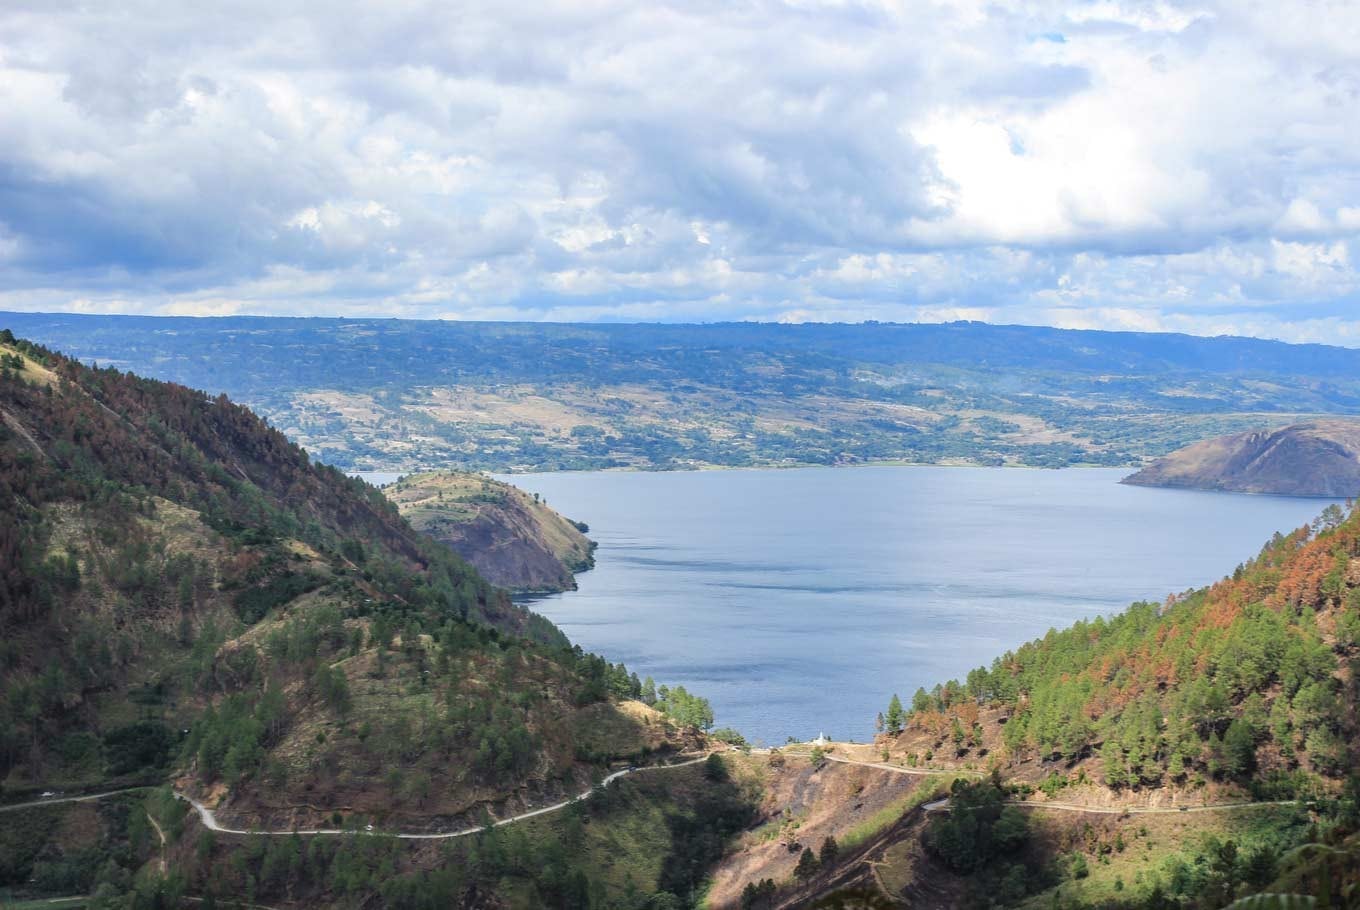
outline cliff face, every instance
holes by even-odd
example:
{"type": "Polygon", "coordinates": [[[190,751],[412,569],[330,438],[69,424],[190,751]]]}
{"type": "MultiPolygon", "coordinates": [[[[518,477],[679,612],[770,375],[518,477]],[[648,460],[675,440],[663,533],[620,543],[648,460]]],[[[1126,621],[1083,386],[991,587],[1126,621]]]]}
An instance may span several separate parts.
{"type": "Polygon", "coordinates": [[[1178,450],[1130,476],[1122,482],[1139,485],[1305,496],[1353,497],[1360,493],[1360,422],[1340,420],[1321,420],[1269,430],[1253,431],[1206,440],[1178,450]]]}
{"type": "Polygon", "coordinates": [[[594,545],[574,523],[516,487],[481,475],[457,472],[414,475],[388,487],[384,491],[415,528],[448,545],[494,584],[518,592],[552,592],[575,589],[574,573],[592,567],[594,545]]]}

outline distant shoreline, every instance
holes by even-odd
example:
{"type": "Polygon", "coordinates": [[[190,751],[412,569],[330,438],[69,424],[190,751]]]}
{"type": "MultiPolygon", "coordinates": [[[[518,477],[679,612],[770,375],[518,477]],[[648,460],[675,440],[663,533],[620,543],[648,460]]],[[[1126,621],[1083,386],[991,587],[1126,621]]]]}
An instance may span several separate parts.
{"type": "Polygon", "coordinates": [[[729,466],[721,465],[708,465],[678,468],[651,468],[621,467],[545,470],[474,469],[451,466],[424,466],[407,470],[345,470],[348,476],[364,479],[373,476],[393,478],[374,485],[380,486],[410,475],[442,471],[459,471],[469,473],[479,473],[498,478],[551,474],[617,473],[622,474],[667,474],[786,470],[832,470],[895,467],[913,467],[1007,469],[1058,472],[1070,470],[1137,470],[1134,466],[1116,466],[1092,464],[1072,464],[1056,467],[1019,464],[985,465],[963,462],[918,462],[902,460],[884,460],[847,464],[824,465],[809,463],[729,466]]]}

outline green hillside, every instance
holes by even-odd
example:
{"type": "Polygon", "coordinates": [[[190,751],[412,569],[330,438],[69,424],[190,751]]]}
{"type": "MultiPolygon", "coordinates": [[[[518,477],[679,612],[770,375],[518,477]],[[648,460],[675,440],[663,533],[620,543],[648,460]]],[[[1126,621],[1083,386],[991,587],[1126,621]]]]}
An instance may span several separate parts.
{"type": "MultiPolygon", "coordinates": [[[[248,829],[318,827],[410,832],[458,830],[574,796],[614,768],[705,747],[703,733],[666,715],[694,705],[640,703],[642,683],[624,668],[572,647],[553,625],[513,603],[443,545],[415,531],[378,490],[320,464],[248,410],[226,399],[108,369],[92,369],[3,332],[0,349],[0,803],[42,802],[45,796],[168,783],[216,808],[219,823],[248,829]]],[[[304,864],[282,879],[259,838],[220,842],[165,788],[98,801],[15,809],[0,816],[0,901],[13,889],[44,899],[101,890],[118,906],[176,906],[179,896],[249,891],[265,899],[319,905],[359,903],[393,887],[391,863],[416,876],[430,875],[459,856],[387,840],[354,850],[334,841],[286,862],[304,864]]],[[[498,883],[512,874],[460,876],[480,906],[499,906],[498,883]]],[[[511,887],[526,896],[559,887],[568,870],[511,887]]],[[[662,887],[660,865],[650,880],[631,883],[649,895],[662,887]]]]}
{"type": "Polygon", "coordinates": [[[942,715],[952,728],[964,705],[1000,706],[1009,716],[1002,738],[1011,761],[1026,758],[1076,760],[1098,754],[1101,775],[1107,786],[1129,789],[1233,781],[1260,794],[1331,789],[1360,756],[1359,681],[1355,672],[1360,651],[1360,513],[1347,518],[1334,506],[1312,527],[1276,536],[1259,554],[1221,582],[1160,603],[1141,603],[1110,620],[1098,618],[1032,642],[930,693],[917,692],[909,724],[922,728],[939,725],[942,715]]]}

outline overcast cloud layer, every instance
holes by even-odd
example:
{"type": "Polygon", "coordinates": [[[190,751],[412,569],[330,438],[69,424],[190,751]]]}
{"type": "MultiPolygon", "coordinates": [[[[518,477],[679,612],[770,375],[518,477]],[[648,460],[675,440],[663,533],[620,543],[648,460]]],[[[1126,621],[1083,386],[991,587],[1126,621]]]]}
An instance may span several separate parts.
{"type": "Polygon", "coordinates": [[[981,320],[1252,335],[1360,344],[1360,4],[1330,2],[1116,3],[557,3],[248,2],[206,13],[201,4],[9,2],[0,11],[0,309],[197,314],[241,313],[576,320],[981,320]]]}

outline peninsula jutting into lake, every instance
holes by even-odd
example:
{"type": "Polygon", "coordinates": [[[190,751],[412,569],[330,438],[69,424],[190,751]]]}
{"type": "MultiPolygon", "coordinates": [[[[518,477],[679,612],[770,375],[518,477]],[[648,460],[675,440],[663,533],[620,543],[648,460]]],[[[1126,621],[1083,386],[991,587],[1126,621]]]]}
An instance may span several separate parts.
{"type": "Polygon", "coordinates": [[[1360,871],[1360,3],[1199,0],[600,2],[19,3],[0,7],[0,909],[133,910],[1358,910],[1360,871]]]}

